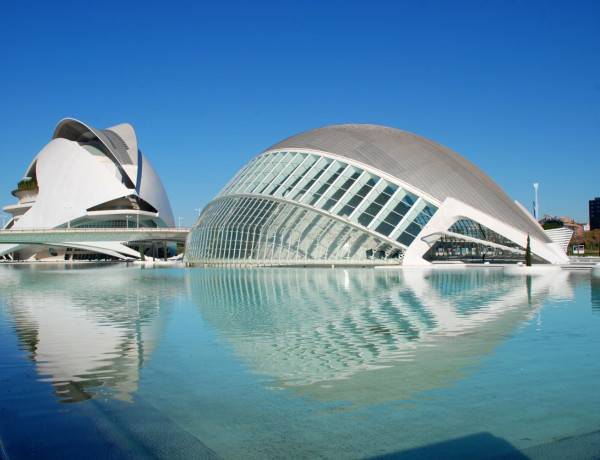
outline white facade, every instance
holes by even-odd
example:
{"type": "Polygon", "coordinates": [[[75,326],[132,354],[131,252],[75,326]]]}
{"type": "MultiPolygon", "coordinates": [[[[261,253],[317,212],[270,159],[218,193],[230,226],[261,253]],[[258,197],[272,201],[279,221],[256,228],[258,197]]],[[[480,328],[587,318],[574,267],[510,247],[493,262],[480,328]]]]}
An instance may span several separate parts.
{"type": "Polygon", "coordinates": [[[386,264],[425,265],[437,260],[502,259],[523,260],[528,234],[535,261],[554,263],[568,262],[566,255],[547,235],[531,215],[518,202],[513,202],[489,176],[460,155],[423,137],[383,126],[354,124],[329,126],[293,136],[273,146],[249,162],[229,183],[205,209],[188,237],[185,258],[191,264],[256,264],[274,265],[339,264],[370,265],[386,264]]]}
{"type": "Polygon", "coordinates": [[[574,233],[572,229],[565,227],[561,227],[563,228],[558,228],[546,230],[545,231],[549,238],[557,244],[565,254],[567,252],[569,243],[574,233]]]}
{"type": "MultiPolygon", "coordinates": [[[[4,211],[14,215],[4,228],[11,229],[27,229],[93,227],[174,227],[174,222],[170,204],[165,190],[157,174],[147,159],[138,149],[135,132],[129,124],[123,124],[104,130],[97,130],[73,119],[64,119],[57,125],[52,141],[39,152],[28,167],[18,189],[12,193],[19,199],[17,204],[5,207],[4,211]]],[[[84,246],[66,242],[64,247],[79,248],[88,251],[92,250],[115,257],[140,254],[117,242],[91,242],[84,246]]],[[[43,248],[8,245],[0,245],[0,255],[18,251],[27,258],[44,253],[43,248]]]]}

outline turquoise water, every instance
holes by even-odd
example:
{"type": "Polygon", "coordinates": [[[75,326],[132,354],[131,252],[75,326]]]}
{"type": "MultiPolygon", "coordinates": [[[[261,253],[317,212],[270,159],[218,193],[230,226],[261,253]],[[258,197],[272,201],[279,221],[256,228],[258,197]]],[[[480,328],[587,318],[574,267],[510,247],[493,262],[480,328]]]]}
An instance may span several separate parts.
{"type": "Polygon", "coordinates": [[[531,276],[507,276],[497,269],[441,270],[294,269],[144,269],[122,266],[0,265],[0,435],[5,458],[35,458],[496,458],[600,458],[600,281],[586,273],[560,271],[531,276]]]}

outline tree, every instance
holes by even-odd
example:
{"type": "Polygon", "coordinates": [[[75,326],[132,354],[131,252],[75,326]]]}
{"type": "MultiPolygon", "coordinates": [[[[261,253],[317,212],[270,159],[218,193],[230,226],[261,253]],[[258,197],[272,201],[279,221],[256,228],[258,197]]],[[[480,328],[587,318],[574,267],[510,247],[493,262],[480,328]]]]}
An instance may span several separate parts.
{"type": "Polygon", "coordinates": [[[532,262],[531,248],[530,243],[530,238],[529,233],[527,237],[527,242],[525,256],[525,260],[526,266],[531,266],[532,262]]]}

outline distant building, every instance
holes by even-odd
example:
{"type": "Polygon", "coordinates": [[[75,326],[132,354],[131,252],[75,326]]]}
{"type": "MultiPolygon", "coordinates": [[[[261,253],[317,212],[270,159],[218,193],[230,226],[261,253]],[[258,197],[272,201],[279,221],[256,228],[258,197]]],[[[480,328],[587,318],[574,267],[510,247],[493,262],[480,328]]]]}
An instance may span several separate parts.
{"type": "Polygon", "coordinates": [[[600,197],[597,197],[593,200],[589,200],[589,216],[590,230],[600,229],[600,197]]]}
{"type": "Polygon", "coordinates": [[[584,223],[579,223],[575,222],[572,218],[566,217],[560,217],[559,220],[563,222],[563,226],[572,230],[574,235],[579,235],[583,233],[584,229],[584,223]]]}

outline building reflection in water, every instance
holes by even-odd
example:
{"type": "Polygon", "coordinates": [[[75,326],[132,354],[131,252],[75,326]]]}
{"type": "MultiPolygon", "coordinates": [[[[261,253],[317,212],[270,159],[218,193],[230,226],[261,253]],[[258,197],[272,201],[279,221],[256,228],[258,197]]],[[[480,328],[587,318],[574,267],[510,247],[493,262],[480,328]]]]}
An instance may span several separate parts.
{"type": "Polygon", "coordinates": [[[596,314],[600,314],[600,277],[592,276],[590,279],[591,298],[592,312],[596,314]]]}
{"type": "MultiPolygon", "coordinates": [[[[473,372],[506,336],[512,334],[521,322],[531,319],[543,301],[551,297],[567,298],[572,296],[567,272],[561,271],[531,277],[505,276],[497,269],[454,270],[450,271],[414,269],[385,270],[363,269],[221,269],[157,270],[108,269],[104,270],[31,269],[24,267],[4,267],[0,282],[2,313],[13,326],[20,344],[41,377],[54,385],[56,395],[64,402],[75,402],[102,396],[129,401],[138,387],[139,373],[165,333],[167,321],[177,298],[186,292],[204,320],[222,336],[255,373],[266,377],[266,387],[284,389],[319,399],[367,403],[407,399],[424,390],[442,387],[473,372]]],[[[598,284],[592,286],[593,304],[597,307],[598,284]]],[[[197,359],[202,359],[202,349],[194,349],[197,359]]]]}
{"type": "Polygon", "coordinates": [[[364,404],[412,398],[418,392],[448,385],[449,381],[465,377],[477,369],[483,359],[522,322],[531,318],[542,302],[552,296],[571,297],[567,273],[560,271],[532,277],[505,276],[497,269],[450,270],[402,269],[396,270],[349,269],[238,269],[189,270],[188,278],[189,298],[197,305],[204,319],[222,335],[251,367],[253,372],[269,377],[271,387],[326,400],[344,400],[364,404]]]}
{"type": "Polygon", "coordinates": [[[51,382],[61,402],[71,403],[98,397],[113,397],[127,401],[131,400],[131,393],[136,390],[140,370],[148,356],[152,354],[163,334],[167,318],[174,302],[173,298],[184,290],[183,277],[171,277],[156,271],[148,271],[143,278],[134,271],[125,269],[88,270],[44,269],[24,267],[6,267],[0,280],[0,288],[3,293],[3,312],[13,319],[14,328],[22,349],[26,351],[42,380],[51,382]]]}

